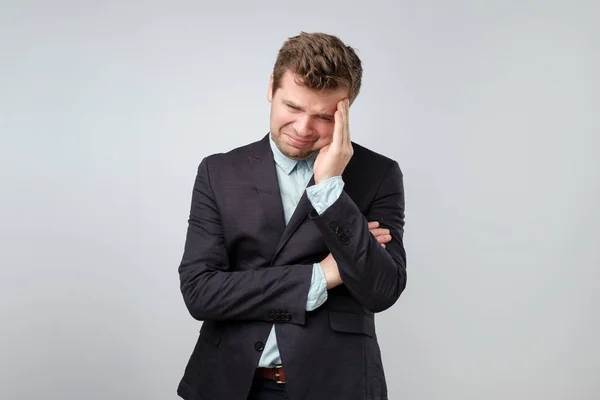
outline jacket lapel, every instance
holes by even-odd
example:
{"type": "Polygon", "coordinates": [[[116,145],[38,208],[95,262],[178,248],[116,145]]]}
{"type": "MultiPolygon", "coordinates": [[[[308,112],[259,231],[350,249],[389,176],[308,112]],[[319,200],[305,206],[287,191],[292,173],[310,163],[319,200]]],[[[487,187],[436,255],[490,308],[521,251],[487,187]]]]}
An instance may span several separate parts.
{"type": "MultiPolygon", "coordinates": [[[[287,226],[286,225],[274,158],[269,142],[270,138],[270,132],[261,140],[258,153],[250,156],[249,159],[255,182],[266,218],[273,231],[266,234],[273,238],[273,245],[275,251],[271,260],[271,266],[279,253],[293,235],[300,225],[304,222],[312,208],[312,205],[304,192],[287,226]]],[[[309,186],[314,184],[314,175],[308,183],[309,186]]]]}
{"type": "MultiPolygon", "coordinates": [[[[282,235],[274,255],[273,260],[274,261],[276,257],[281,250],[287,243],[292,236],[298,228],[305,220],[312,209],[312,205],[309,200],[305,190],[292,216],[282,235]]],[[[312,176],[307,186],[314,185],[314,176],[312,176]]]]}
{"type": "Polygon", "coordinates": [[[272,232],[264,232],[264,234],[270,237],[275,249],[283,234],[285,227],[285,220],[279,185],[276,172],[274,159],[268,141],[269,139],[268,134],[260,143],[260,150],[257,154],[249,156],[249,160],[255,182],[265,216],[272,229],[272,232]]]}

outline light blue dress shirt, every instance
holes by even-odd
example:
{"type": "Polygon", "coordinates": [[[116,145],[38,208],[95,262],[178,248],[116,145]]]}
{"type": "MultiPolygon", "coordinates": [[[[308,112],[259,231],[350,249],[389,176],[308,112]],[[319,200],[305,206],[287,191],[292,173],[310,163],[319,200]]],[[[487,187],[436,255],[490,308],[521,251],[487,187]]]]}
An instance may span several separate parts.
{"type": "MultiPolygon", "coordinates": [[[[307,196],[312,205],[319,214],[323,213],[326,209],[338,199],[343,189],[344,183],[341,176],[334,177],[315,185],[306,187],[313,174],[313,167],[317,154],[313,155],[308,159],[299,161],[288,158],[278,148],[270,135],[270,143],[276,165],[276,169],[280,190],[286,225],[289,221],[304,191],[307,190],[307,196]]],[[[327,299],[327,286],[324,273],[319,263],[314,263],[306,307],[306,311],[311,311],[321,306],[327,299]]],[[[273,325],[259,361],[258,367],[272,367],[282,364],[277,344],[275,329],[273,325]]]]}

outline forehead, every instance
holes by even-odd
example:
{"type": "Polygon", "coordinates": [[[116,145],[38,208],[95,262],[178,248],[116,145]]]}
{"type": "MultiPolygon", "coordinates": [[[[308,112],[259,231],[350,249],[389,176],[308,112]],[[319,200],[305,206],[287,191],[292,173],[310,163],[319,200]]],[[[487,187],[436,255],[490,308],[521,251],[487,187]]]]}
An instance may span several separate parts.
{"type": "Polygon", "coordinates": [[[341,87],[329,90],[318,90],[312,89],[304,85],[298,83],[296,76],[287,70],[282,77],[280,87],[277,91],[282,99],[294,102],[301,106],[306,107],[325,109],[331,109],[335,110],[339,101],[347,97],[349,92],[348,88],[341,87]]]}

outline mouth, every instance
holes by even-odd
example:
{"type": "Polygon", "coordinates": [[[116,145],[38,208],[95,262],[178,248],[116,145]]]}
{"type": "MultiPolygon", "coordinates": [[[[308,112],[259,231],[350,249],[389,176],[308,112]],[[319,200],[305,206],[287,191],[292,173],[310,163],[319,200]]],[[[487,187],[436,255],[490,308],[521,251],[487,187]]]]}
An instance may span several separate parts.
{"type": "Polygon", "coordinates": [[[305,140],[297,139],[290,135],[287,135],[290,141],[293,145],[298,146],[304,147],[309,145],[313,142],[309,140],[305,140]]]}

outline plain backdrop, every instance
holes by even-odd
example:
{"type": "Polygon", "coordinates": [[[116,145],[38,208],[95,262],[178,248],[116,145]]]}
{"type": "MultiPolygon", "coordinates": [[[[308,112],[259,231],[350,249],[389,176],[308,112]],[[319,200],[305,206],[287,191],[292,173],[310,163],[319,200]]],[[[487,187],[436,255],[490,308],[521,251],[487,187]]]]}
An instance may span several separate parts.
{"type": "Polygon", "coordinates": [[[396,305],[376,318],[391,399],[430,400],[598,399],[600,395],[600,296],[598,292],[600,275],[600,121],[600,3],[596,1],[510,1],[444,0],[369,2],[316,1],[212,2],[190,1],[1,1],[0,11],[0,398],[8,400],[42,399],[131,400],[176,399],[175,390],[197,338],[200,323],[189,316],[180,295],[177,269],[182,253],[196,168],[203,157],[260,139],[268,132],[267,82],[278,50],[285,40],[301,31],[333,33],[357,50],[364,63],[364,88],[351,110],[351,139],[398,161],[405,175],[408,287],[396,305]]]}

